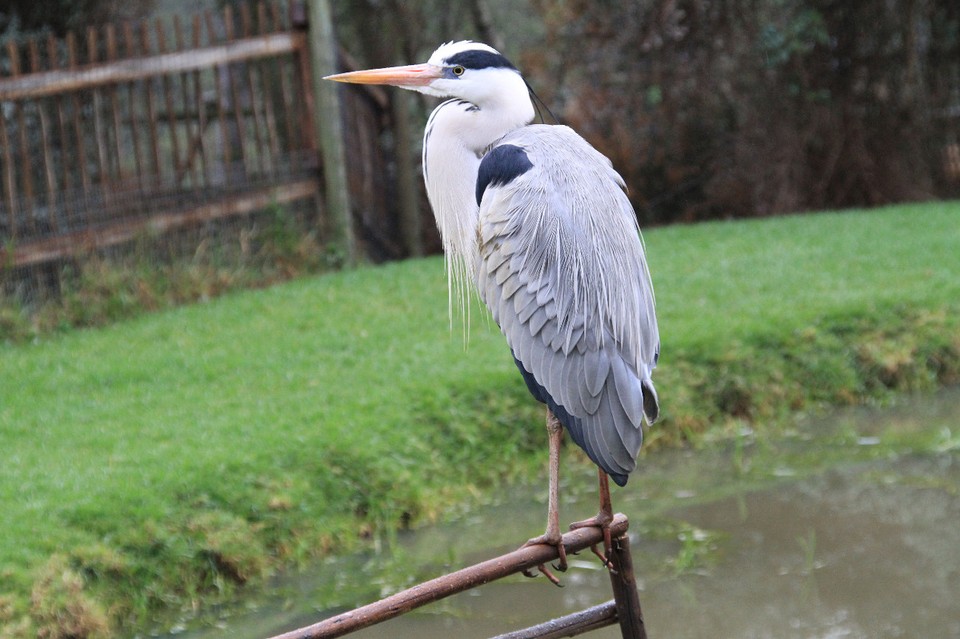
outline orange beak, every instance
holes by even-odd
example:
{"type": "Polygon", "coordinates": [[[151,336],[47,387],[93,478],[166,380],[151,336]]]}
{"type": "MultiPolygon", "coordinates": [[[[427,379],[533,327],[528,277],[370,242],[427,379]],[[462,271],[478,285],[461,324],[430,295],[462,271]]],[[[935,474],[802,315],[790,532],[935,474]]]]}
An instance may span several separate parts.
{"type": "Polygon", "coordinates": [[[324,77],[324,79],[348,83],[386,85],[405,87],[424,86],[439,78],[443,77],[443,68],[425,63],[421,64],[348,72],[324,77]]]}

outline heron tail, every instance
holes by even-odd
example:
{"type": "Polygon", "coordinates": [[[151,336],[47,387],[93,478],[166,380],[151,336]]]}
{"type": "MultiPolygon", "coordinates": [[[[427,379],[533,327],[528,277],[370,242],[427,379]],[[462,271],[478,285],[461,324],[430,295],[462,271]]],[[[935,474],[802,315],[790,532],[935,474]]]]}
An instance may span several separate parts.
{"type": "Polygon", "coordinates": [[[656,391],[652,381],[648,379],[644,379],[641,383],[641,387],[643,392],[643,413],[648,425],[652,425],[659,417],[659,404],[656,391]]]}

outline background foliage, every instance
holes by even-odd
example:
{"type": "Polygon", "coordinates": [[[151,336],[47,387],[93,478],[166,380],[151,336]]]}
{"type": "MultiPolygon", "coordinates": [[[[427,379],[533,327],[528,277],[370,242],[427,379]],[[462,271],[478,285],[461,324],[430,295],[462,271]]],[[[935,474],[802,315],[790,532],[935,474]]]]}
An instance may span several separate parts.
{"type": "MultiPolygon", "coordinates": [[[[960,195],[960,5],[952,0],[643,0],[635,2],[568,0],[473,0],[456,4],[438,0],[363,0],[334,4],[342,48],[362,65],[387,65],[425,58],[441,42],[465,37],[488,41],[513,59],[554,112],[607,154],[625,177],[642,222],[657,223],[859,206],[960,195]]],[[[109,20],[137,18],[176,2],[145,0],[125,4],[111,0],[13,0],[0,10],[0,40],[26,32],[63,31],[109,20]]],[[[409,116],[418,130],[435,102],[423,98],[409,116]]],[[[409,163],[418,162],[417,149],[400,150],[409,163]]]]}
{"type": "MultiPolygon", "coordinates": [[[[438,0],[358,0],[333,3],[338,34],[347,66],[383,66],[425,59],[440,42],[467,37],[490,42],[514,60],[551,110],[609,156],[624,177],[643,225],[865,206],[960,196],[960,5],[951,0],[645,0],[630,2],[567,0],[472,0],[455,3],[438,0]]],[[[389,211],[354,211],[368,258],[374,261],[440,251],[419,177],[419,133],[436,100],[390,89],[382,94],[389,103],[380,114],[381,142],[390,158],[381,173],[385,184],[417,184],[422,219],[403,218],[395,197],[379,205],[389,211]],[[398,236],[419,238],[416,250],[384,243],[374,230],[396,227],[398,236]]],[[[32,33],[61,33],[108,21],[140,20],[166,12],[189,13],[223,4],[226,0],[37,0],[12,0],[0,9],[0,45],[32,33]]]]}
{"type": "Polygon", "coordinates": [[[512,57],[553,111],[607,154],[625,177],[642,222],[661,223],[855,206],[955,196],[960,192],[960,7],[951,0],[649,0],[637,2],[538,0],[522,3],[477,0],[452,5],[434,0],[409,3],[368,1],[339,5],[342,45],[371,66],[425,58],[439,42],[466,37],[486,40],[512,57]]]}
{"type": "Polygon", "coordinates": [[[143,17],[155,4],[156,0],[5,0],[3,8],[0,8],[0,40],[5,36],[20,34],[31,34],[51,31],[61,37],[68,31],[111,21],[118,21],[143,17]]]}

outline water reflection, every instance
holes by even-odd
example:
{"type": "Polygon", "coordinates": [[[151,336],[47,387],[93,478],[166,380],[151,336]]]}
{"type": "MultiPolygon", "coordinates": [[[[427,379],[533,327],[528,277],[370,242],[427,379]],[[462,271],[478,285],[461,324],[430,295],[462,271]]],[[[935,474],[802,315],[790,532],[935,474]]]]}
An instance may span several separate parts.
{"type": "Polygon", "coordinates": [[[960,465],[956,455],[942,454],[928,457],[906,457],[833,470],[791,484],[680,510],[677,514],[700,527],[728,534],[723,558],[707,577],[658,582],[644,596],[652,637],[960,637],[960,533],[956,527],[960,520],[960,465]]]}
{"type": "MultiPolygon", "coordinates": [[[[960,392],[955,391],[892,409],[851,411],[829,418],[811,418],[775,442],[755,443],[747,430],[741,440],[721,442],[704,450],[660,453],[644,460],[643,471],[614,496],[616,508],[630,515],[634,555],[647,627],[652,638],[811,638],[960,637],[960,392]]],[[[450,523],[401,536],[390,551],[328,560],[310,574],[280,579],[270,600],[246,603],[252,610],[209,611],[209,615],[226,615],[211,627],[179,633],[178,637],[260,637],[303,625],[420,581],[511,549],[543,527],[543,487],[512,489],[495,504],[450,523]]],[[[610,599],[609,580],[596,561],[586,555],[575,558],[560,590],[539,579],[512,578],[460,595],[352,636],[366,638],[486,637],[537,623],[610,599]]],[[[562,517],[571,520],[591,515],[594,508],[593,473],[588,468],[568,474],[562,517]]],[[[620,637],[615,627],[588,635],[592,637],[620,637]]]]}

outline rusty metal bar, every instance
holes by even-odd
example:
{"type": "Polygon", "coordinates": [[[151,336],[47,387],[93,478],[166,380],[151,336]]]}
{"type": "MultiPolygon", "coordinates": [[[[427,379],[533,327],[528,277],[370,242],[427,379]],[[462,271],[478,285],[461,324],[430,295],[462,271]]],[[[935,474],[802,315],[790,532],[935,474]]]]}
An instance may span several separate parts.
{"type": "Polygon", "coordinates": [[[615,601],[611,600],[581,611],[545,622],[528,628],[499,635],[492,639],[559,639],[579,635],[617,623],[617,610],[615,601]]]}
{"type": "MultiPolygon", "coordinates": [[[[278,635],[271,639],[327,639],[340,636],[393,618],[427,604],[504,577],[534,568],[558,558],[557,548],[547,545],[532,545],[437,578],[349,612],[344,613],[309,626],[278,635]]],[[[563,536],[563,544],[568,554],[602,543],[603,535],[599,528],[589,527],[569,532],[563,536]]],[[[625,535],[628,525],[627,517],[617,513],[611,526],[611,534],[615,539],[625,535]]]]}
{"type": "Polygon", "coordinates": [[[613,537],[610,560],[614,569],[609,572],[617,610],[617,618],[620,624],[623,639],[646,639],[647,637],[640,605],[632,559],[629,546],[629,538],[625,535],[613,537]]]}

